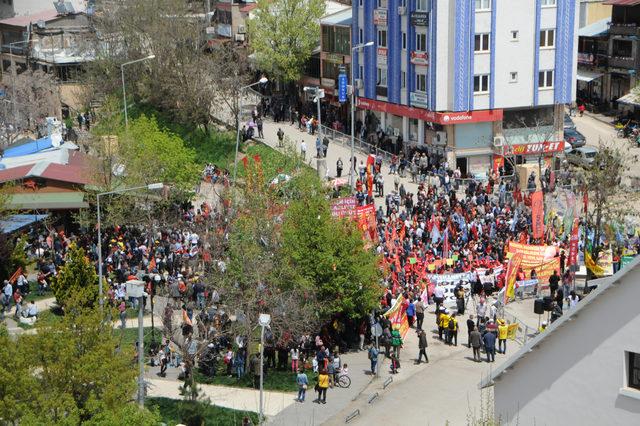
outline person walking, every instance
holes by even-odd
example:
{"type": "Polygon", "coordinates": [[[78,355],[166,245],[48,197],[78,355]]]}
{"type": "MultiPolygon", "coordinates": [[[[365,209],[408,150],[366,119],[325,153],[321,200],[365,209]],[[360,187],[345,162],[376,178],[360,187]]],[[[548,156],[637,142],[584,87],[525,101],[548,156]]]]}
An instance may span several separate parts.
{"type": "Polygon", "coordinates": [[[495,362],[495,354],[496,346],[495,348],[496,339],[496,335],[492,332],[486,332],[483,338],[484,345],[487,356],[487,362],[495,362]]]}
{"type": "Polygon", "coordinates": [[[317,390],[318,388],[318,397],[317,402],[319,403],[326,404],[326,398],[327,390],[329,386],[329,376],[326,370],[322,369],[318,376],[317,390]]]}
{"type": "Polygon", "coordinates": [[[456,317],[456,316],[457,315],[452,313],[449,320],[447,334],[447,344],[451,345],[453,343],[455,347],[456,345],[457,347],[458,324],[456,317]]]}
{"type": "Polygon", "coordinates": [[[257,127],[258,131],[258,137],[260,138],[264,138],[263,127],[263,122],[261,118],[258,118],[256,122],[257,127]]]}
{"type": "Polygon", "coordinates": [[[303,369],[300,369],[296,377],[296,381],[298,388],[298,393],[297,402],[304,402],[308,385],[308,378],[306,374],[303,369]]]}
{"type": "Polygon", "coordinates": [[[377,347],[372,343],[368,351],[368,359],[370,360],[371,366],[371,374],[374,375],[376,374],[376,369],[378,361],[379,351],[377,347]]]}
{"type": "Polygon", "coordinates": [[[425,361],[427,363],[429,362],[428,357],[426,351],[426,349],[428,345],[425,331],[420,329],[417,333],[418,333],[419,345],[419,355],[416,364],[420,364],[422,356],[424,355],[425,361]]]}
{"type": "Polygon", "coordinates": [[[401,335],[397,327],[398,326],[394,326],[392,331],[391,334],[391,344],[393,348],[393,352],[395,356],[399,359],[400,357],[400,350],[402,346],[403,343],[401,335]]]}
{"type": "Polygon", "coordinates": [[[341,159],[342,158],[338,158],[336,165],[336,169],[337,177],[340,178],[342,174],[343,168],[343,163],[341,159]]]}
{"type": "Polygon", "coordinates": [[[296,372],[298,370],[299,358],[300,352],[299,354],[299,350],[296,346],[290,350],[291,358],[291,364],[292,372],[296,372]]]}
{"type": "Polygon", "coordinates": [[[498,353],[506,354],[506,344],[508,333],[508,326],[504,319],[498,319],[498,353]]]}
{"type": "Polygon", "coordinates": [[[469,338],[470,345],[473,349],[473,356],[475,362],[481,362],[481,357],[480,350],[482,342],[482,337],[478,329],[474,328],[470,333],[469,338]]]}

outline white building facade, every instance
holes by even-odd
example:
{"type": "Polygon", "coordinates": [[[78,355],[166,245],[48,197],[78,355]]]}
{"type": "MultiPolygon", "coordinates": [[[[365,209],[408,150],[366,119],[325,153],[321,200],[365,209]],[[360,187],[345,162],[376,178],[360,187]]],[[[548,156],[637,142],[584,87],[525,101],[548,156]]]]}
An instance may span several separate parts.
{"type": "Polygon", "coordinates": [[[353,0],[352,45],[374,41],[374,47],[365,48],[352,60],[362,83],[358,92],[358,108],[375,112],[382,127],[402,135],[404,140],[417,145],[428,145],[447,151],[447,157],[471,173],[488,170],[496,154],[504,154],[500,145],[503,137],[514,137],[512,144],[523,154],[536,149],[548,154],[561,151],[562,131],[562,106],[575,100],[575,84],[579,1],[575,0],[353,0]],[[503,129],[509,129],[512,134],[504,134],[503,129]]]}

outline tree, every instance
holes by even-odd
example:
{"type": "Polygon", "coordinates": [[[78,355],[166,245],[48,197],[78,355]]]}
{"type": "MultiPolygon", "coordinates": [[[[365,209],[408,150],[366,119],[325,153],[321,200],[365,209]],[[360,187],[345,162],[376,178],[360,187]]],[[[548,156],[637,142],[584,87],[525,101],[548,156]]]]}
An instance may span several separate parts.
{"type": "Polygon", "coordinates": [[[63,425],[96,424],[156,425],[159,420],[157,415],[146,410],[140,410],[131,399],[136,390],[136,369],[131,360],[134,354],[131,348],[119,347],[119,334],[97,309],[86,308],[82,299],[68,299],[70,309],[60,322],[38,328],[38,333],[10,338],[5,328],[0,329],[0,358],[11,361],[0,364],[0,405],[3,421],[9,424],[33,425],[40,424],[63,425]]]}
{"type": "Polygon", "coordinates": [[[93,265],[86,256],[84,249],[78,247],[74,244],[71,244],[65,258],[65,264],[60,270],[58,274],[52,281],[52,289],[58,304],[63,307],[68,308],[68,301],[73,301],[77,304],[88,307],[94,306],[98,298],[98,278],[93,265]]]}
{"type": "Polygon", "coordinates": [[[357,316],[366,314],[378,304],[382,291],[380,284],[380,274],[375,253],[365,249],[361,231],[357,228],[353,222],[337,220],[331,216],[328,200],[320,195],[324,192],[319,183],[315,184],[311,180],[311,185],[296,192],[302,194],[302,198],[292,201],[286,211],[283,226],[283,247],[287,260],[299,275],[311,283],[317,292],[317,296],[321,318],[327,318],[334,314],[340,313],[350,316],[357,316]]]}
{"type": "Polygon", "coordinates": [[[14,76],[10,70],[11,77],[3,80],[6,85],[5,96],[3,104],[0,108],[0,122],[3,134],[0,136],[7,145],[12,143],[24,131],[37,132],[39,124],[43,124],[43,119],[48,116],[58,116],[60,103],[59,94],[59,89],[53,76],[40,70],[34,70],[28,69],[14,76]]]}
{"type": "Polygon", "coordinates": [[[192,191],[199,179],[201,170],[195,161],[195,155],[194,151],[186,147],[182,139],[176,135],[160,128],[155,118],[143,115],[131,121],[127,130],[122,131],[119,136],[118,153],[119,160],[124,167],[125,180],[128,185],[146,185],[158,182],[165,183],[178,191],[192,191]]]}
{"type": "Polygon", "coordinates": [[[325,3],[321,0],[259,0],[255,15],[248,23],[248,31],[252,49],[255,53],[260,68],[285,81],[294,81],[298,80],[306,62],[310,57],[312,52],[319,44],[319,19],[325,14],[325,3]]]}

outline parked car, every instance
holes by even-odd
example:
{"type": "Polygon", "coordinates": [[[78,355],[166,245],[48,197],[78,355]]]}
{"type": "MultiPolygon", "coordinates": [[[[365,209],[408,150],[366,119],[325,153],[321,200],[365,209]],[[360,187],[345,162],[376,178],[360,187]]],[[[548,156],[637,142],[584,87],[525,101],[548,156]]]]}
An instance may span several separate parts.
{"type": "Polygon", "coordinates": [[[564,128],[564,139],[566,144],[570,144],[571,148],[576,148],[583,147],[586,143],[586,138],[581,133],[574,129],[568,129],[564,128]]]}
{"type": "Polygon", "coordinates": [[[573,121],[568,114],[565,113],[564,116],[564,129],[576,129],[575,123],[573,121]]]}
{"type": "Polygon", "coordinates": [[[574,149],[565,154],[568,162],[577,166],[585,167],[589,167],[593,165],[595,158],[598,153],[597,149],[593,147],[586,146],[580,148],[574,149]]]}

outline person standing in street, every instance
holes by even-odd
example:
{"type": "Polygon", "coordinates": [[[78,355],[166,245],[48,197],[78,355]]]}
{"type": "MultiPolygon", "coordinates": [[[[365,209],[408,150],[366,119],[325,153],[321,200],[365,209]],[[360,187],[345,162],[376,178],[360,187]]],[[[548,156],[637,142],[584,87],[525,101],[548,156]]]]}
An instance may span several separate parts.
{"type": "Polygon", "coordinates": [[[484,344],[487,357],[487,362],[495,362],[495,353],[496,349],[495,345],[496,341],[496,335],[492,332],[487,332],[483,337],[484,344]]]}
{"type": "Polygon", "coordinates": [[[318,158],[322,158],[323,156],[323,146],[322,141],[320,138],[320,136],[319,135],[316,139],[316,157],[318,158]]]}
{"type": "Polygon", "coordinates": [[[482,337],[478,329],[474,328],[470,333],[469,338],[470,345],[473,349],[473,356],[475,362],[481,362],[481,357],[480,350],[482,341],[482,337]]]}
{"type": "Polygon", "coordinates": [[[417,303],[415,305],[415,309],[417,325],[417,330],[422,330],[422,326],[424,319],[424,315],[425,305],[424,303],[420,298],[417,303]]]}
{"type": "Polygon", "coordinates": [[[306,161],[306,155],[307,149],[306,142],[303,140],[302,140],[300,145],[301,155],[303,161],[306,161]]]}
{"type": "Polygon", "coordinates": [[[283,147],[283,143],[284,133],[281,128],[278,128],[277,136],[278,140],[278,147],[283,147]]]}
{"type": "Polygon", "coordinates": [[[263,122],[261,118],[258,118],[256,122],[257,127],[258,131],[258,137],[260,138],[264,138],[263,129],[263,122]]]}
{"type": "Polygon", "coordinates": [[[452,313],[449,320],[447,334],[447,344],[457,346],[458,324],[456,317],[456,314],[452,313]]]}
{"type": "Polygon", "coordinates": [[[467,320],[466,322],[467,326],[468,336],[468,347],[471,348],[471,333],[476,327],[475,328],[475,323],[473,315],[471,314],[467,320]]]}
{"type": "Polygon", "coordinates": [[[300,402],[304,402],[308,385],[308,378],[303,369],[300,369],[298,373],[296,378],[296,382],[298,386],[298,394],[297,401],[300,402]]]}
{"type": "Polygon", "coordinates": [[[508,333],[508,326],[504,319],[498,319],[498,352],[506,355],[506,344],[508,333]]]}
{"type": "Polygon", "coordinates": [[[318,397],[317,402],[319,403],[326,404],[326,398],[327,390],[329,386],[329,376],[326,370],[322,369],[318,376],[318,381],[317,385],[318,391],[318,397]]]}
{"type": "Polygon", "coordinates": [[[340,178],[343,170],[343,163],[341,159],[342,158],[338,158],[336,165],[336,167],[337,177],[340,178]]]}
{"type": "Polygon", "coordinates": [[[378,347],[377,349],[373,343],[372,343],[368,351],[368,357],[370,361],[371,365],[371,374],[374,375],[376,374],[376,369],[378,361],[379,352],[378,347]]]}
{"type": "Polygon", "coordinates": [[[418,333],[419,345],[419,355],[416,364],[420,364],[422,356],[424,355],[425,361],[427,363],[429,362],[428,357],[426,351],[426,349],[428,345],[425,331],[420,329],[417,333],[418,333]]]}
{"type": "Polygon", "coordinates": [[[391,334],[391,343],[393,348],[393,352],[396,358],[400,359],[400,350],[402,346],[403,342],[402,339],[400,332],[397,327],[398,326],[394,326],[392,331],[391,334]]]}

